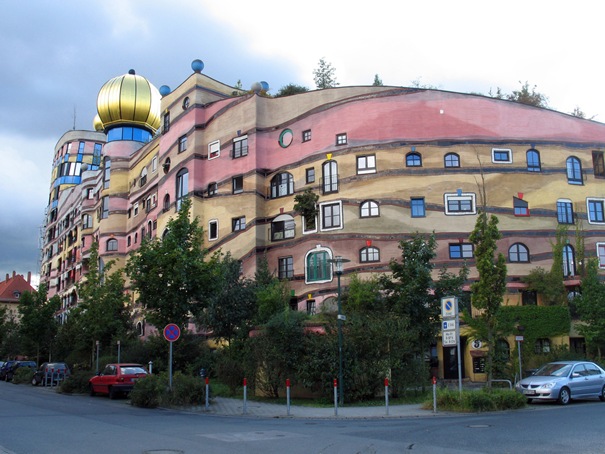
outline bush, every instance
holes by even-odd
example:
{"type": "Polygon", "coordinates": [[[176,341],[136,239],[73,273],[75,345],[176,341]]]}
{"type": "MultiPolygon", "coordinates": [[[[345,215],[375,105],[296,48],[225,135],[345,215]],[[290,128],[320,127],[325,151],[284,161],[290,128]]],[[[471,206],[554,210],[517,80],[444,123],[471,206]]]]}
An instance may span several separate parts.
{"type": "Polygon", "coordinates": [[[96,374],[90,370],[76,370],[66,379],[62,382],[59,388],[59,392],[70,394],[74,393],[77,394],[85,394],[89,392],[89,380],[96,374]]]}
{"type": "Polygon", "coordinates": [[[159,375],[150,375],[142,379],[137,381],[129,395],[131,405],[144,408],[155,408],[159,406],[161,400],[161,396],[164,388],[164,382],[159,375]]]}
{"type": "Polygon", "coordinates": [[[12,378],[12,383],[19,384],[30,383],[34,372],[31,368],[27,367],[20,367],[16,369],[16,370],[12,378]]]}
{"type": "MultiPolygon", "coordinates": [[[[461,393],[458,391],[443,389],[438,390],[437,395],[437,406],[438,410],[465,412],[476,412],[505,410],[523,408],[526,404],[526,398],[518,392],[511,390],[496,390],[485,388],[483,390],[477,391],[470,391],[466,390],[461,393]]],[[[424,408],[432,408],[433,403],[431,399],[424,402],[424,408]]]]}

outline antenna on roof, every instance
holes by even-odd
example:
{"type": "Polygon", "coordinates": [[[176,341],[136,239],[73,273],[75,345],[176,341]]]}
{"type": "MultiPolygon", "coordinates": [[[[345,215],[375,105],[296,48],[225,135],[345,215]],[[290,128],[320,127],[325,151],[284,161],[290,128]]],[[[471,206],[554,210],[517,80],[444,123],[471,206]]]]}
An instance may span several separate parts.
{"type": "Polygon", "coordinates": [[[71,129],[75,130],[76,128],[76,105],[74,105],[73,112],[73,128],[71,129]]]}

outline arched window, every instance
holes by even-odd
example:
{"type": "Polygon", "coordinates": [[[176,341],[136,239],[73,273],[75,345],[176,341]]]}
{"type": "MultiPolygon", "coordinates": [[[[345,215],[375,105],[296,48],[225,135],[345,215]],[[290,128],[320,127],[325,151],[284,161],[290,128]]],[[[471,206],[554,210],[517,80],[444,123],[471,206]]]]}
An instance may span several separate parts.
{"type": "Polygon", "coordinates": [[[360,208],[360,217],[364,218],[371,217],[379,217],[379,207],[378,203],[374,201],[369,200],[361,203],[360,208]]]}
{"type": "Polygon", "coordinates": [[[188,192],[188,171],[185,167],[177,172],[176,185],[176,207],[177,211],[180,210],[183,200],[187,196],[188,192]]]}
{"type": "Polygon", "coordinates": [[[271,240],[276,241],[293,238],[295,237],[295,224],[294,219],[291,215],[283,214],[278,216],[272,221],[271,226],[271,240]]]}
{"type": "Polygon", "coordinates": [[[338,166],[336,161],[331,160],[326,162],[322,165],[322,190],[324,194],[329,193],[338,192],[338,166]]]}
{"type": "Polygon", "coordinates": [[[574,156],[567,158],[566,164],[567,178],[569,184],[583,184],[581,163],[579,159],[574,156]]]}
{"type": "Polygon", "coordinates": [[[171,202],[170,201],[170,196],[169,194],[165,194],[163,202],[163,211],[165,212],[169,210],[171,202]]]}
{"type": "Polygon", "coordinates": [[[529,253],[528,249],[524,244],[520,243],[515,243],[509,248],[508,255],[510,262],[518,262],[529,263],[529,253]]]}
{"type": "Polygon", "coordinates": [[[460,167],[460,159],[458,154],[454,153],[449,153],[444,156],[444,164],[445,168],[456,168],[460,167]]]}
{"type": "Polygon", "coordinates": [[[360,250],[360,262],[364,263],[371,262],[380,262],[380,252],[378,248],[374,247],[365,247],[360,250]]]}
{"type": "Polygon", "coordinates": [[[575,269],[575,256],[573,247],[569,245],[565,245],[563,249],[563,267],[564,277],[572,276],[576,274],[575,269]]]}
{"type": "Polygon", "coordinates": [[[531,172],[541,172],[541,167],[540,156],[538,151],[534,149],[529,149],[526,153],[527,166],[527,170],[531,172]]]}
{"type": "Polygon", "coordinates": [[[118,241],[115,239],[108,239],[106,243],[106,251],[117,251],[118,249],[118,241]]]}
{"type": "Polygon", "coordinates": [[[285,196],[293,194],[294,190],[294,185],[293,178],[291,174],[287,172],[283,172],[278,174],[273,177],[270,184],[271,186],[271,199],[285,196]]]}
{"type": "Polygon", "coordinates": [[[167,236],[169,232],[169,230],[167,227],[163,232],[162,236],[162,240],[164,240],[167,236]]]}
{"type": "Polygon", "coordinates": [[[140,179],[140,184],[139,182],[140,187],[142,187],[146,184],[147,180],[147,168],[143,168],[141,172],[140,179]]]}
{"type": "Polygon", "coordinates": [[[411,152],[406,155],[406,166],[409,167],[418,167],[422,166],[422,159],[420,154],[416,152],[411,152]]]}
{"type": "Polygon", "coordinates": [[[150,219],[148,222],[147,229],[147,234],[149,239],[153,238],[152,237],[153,223],[150,219]]]}
{"type": "Polygon", "coordinates": [[[331,263],[327,260],[331,259],[331,254],[329,250],[324,248],[319,247],[308,252],[305,259],[305,279],[306,283],[313,282],[327,282],[332,280],[332,268],[331,263]]]}

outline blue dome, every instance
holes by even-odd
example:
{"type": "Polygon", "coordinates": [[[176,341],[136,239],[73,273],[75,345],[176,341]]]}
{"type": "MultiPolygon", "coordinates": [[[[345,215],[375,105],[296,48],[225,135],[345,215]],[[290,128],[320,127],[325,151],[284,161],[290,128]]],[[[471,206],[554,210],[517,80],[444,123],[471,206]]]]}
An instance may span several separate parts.
{"type": "Polygon", "coordinates": [[[266,81],[262,81],[260,82],[261,88],[265,92],[269,90],[269,85],[266,81]]]}
{"type": "Polygon", "coordinates": [[[162,85],[159,89],[159,91],[162,96],[166,96],[166,95],[170,94],[171,90],[169,86],[165,85],[162,85]]]}
{"type": "Polygon", "coordinates": [[[191,67],[194,72],[197,73],[201,73],[201,72],[204,68],[204,64],[202,60],[198,59],[196,59],[191,63],[191,67]]]}

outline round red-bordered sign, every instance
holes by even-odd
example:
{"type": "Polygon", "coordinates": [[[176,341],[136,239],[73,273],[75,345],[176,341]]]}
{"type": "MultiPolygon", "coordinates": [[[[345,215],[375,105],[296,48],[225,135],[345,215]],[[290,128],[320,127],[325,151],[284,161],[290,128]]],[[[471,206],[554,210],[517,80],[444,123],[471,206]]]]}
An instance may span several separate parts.
{"type": "Polygon", "coordinates": [[[179,339],[181,332],[180,333],[180,328],[175,324],[171,323],[167,325],[166,326],[163,331],[163,334],[166,340],[170,342],[173,342],[179,339]]]}

